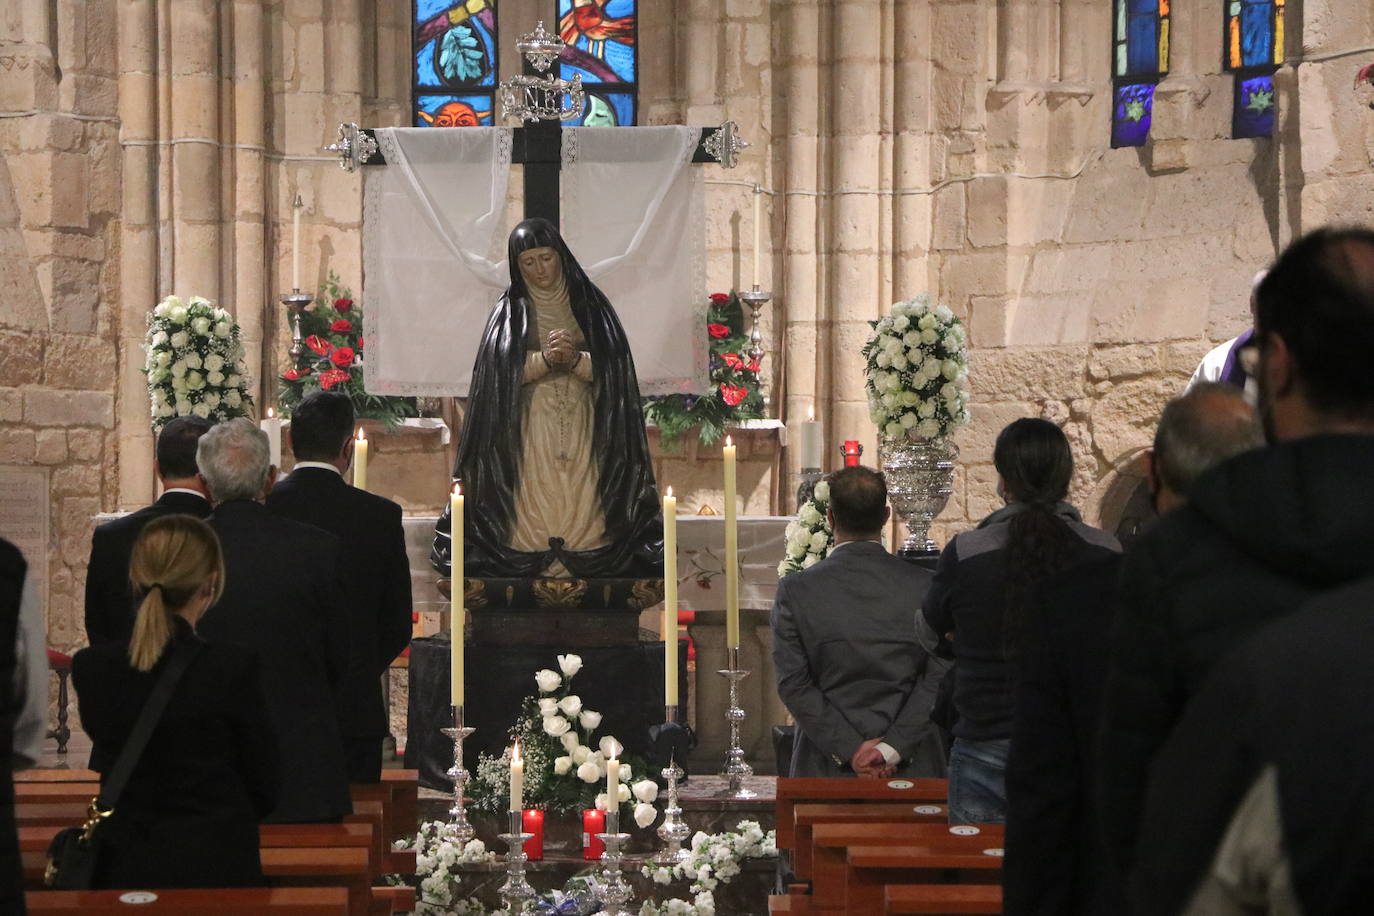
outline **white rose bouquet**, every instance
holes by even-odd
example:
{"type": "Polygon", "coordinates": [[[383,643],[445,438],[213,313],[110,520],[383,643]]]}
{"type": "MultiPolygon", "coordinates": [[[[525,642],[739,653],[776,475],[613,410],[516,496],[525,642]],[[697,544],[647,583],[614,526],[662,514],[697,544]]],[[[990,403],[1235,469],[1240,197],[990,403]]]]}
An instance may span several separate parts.
{"type": "Polygon", "coordinates": [[[244,362],[245,351],[240,339],[240,328],[229,313],[199,296],[190,297],[185,303],[176,296],[168,296],[158,304],[148,316],[145,343],[146,358],[145,370],[151,405],[152,426],[155,432],[174,417],[193,415],[219,422],[249,414],[253,402],[248,390],[249,381],[244,362]]]}
{"type": "MultiPolygon", "coordinates": [[[[658,818],[653,804],[658,788],[652,781],[633,782],[634,773],[644,771],[644,760],[623,755],[623,747],[613,736],[605,735],[593,744],[592,733],[601,725],[602,714],[585,707],[581,697],[571,691],[571,681],[584,665],[578,654],[557,655],[558,670],[543,669],[533,674],[538,694],[524,699],[521,717],[510,730],[511,738],[519,743],[525,763],[524,797],[527,808],[542,808],[556,814],[575,814],[593,806],[606,810],[609,802],[606,796],[607,760],[621,759],[619,798],[614,801],[625,817],[632,817],[643,828],[658,818]]],[[[510,749],[498,757],[482,754],[470,790],[476,808],[497,812],[505,811],[509,792],[510,749]]]]}
{"type": "Polygon", "coordinates": [[[797,516],[786,528],[786,555],[777,568],[779,578],[802,569],[808,568],[826,557],[833,546],[834,538],[827,516],[829,505],[829,485],[823,480],[816,483],[812,498],[802,505],[797,516]]]}
{"type": "Polygon", "coordinates": [[[924,294],[908,302],[897,302],[889,315],[872,323],[873,333],[861,352],[868,359],[866,388],[871,416],[882,436],[888,439],[926,440],[944,437],[968,421],[967,364],[967,337],[962,323],[944,305],[932,305],[924,294]]]}

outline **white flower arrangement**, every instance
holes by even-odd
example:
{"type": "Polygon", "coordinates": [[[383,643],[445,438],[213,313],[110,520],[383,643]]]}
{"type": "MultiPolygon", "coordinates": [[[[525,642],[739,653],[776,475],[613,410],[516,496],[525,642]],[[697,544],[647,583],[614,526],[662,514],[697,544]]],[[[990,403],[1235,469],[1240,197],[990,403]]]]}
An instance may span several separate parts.
{"type": "Polygon", "coordinates": [[[675,898],[660,903],[644,901],[638,916],[714,916],[716,911],[713,890],[722,883],[729,883],[740,871],[743,859],[777,856],[775,831],[764,832],[756,821],[740,821],[735,830],[710,835],[698,831],[692,838],[689,856],[682,863],[669,866],[646,863],[641,872],[656,884],[667,885],[676,880],[689,879],[691,899],[675,898]]]}
{"type": "Polygon", "coordinates": [[[399,841],[393,846],[397,849],[415,848],[416,854],[416,875],[420,882],[416,913],[481,914],[486,910],[475,902],[459,898],[460,870],[461,866],[478,866],[493,863],[497,858],[495,853],[487,850],[482,840],[472,839],[463,844],[454,838],[443,820],[423,823],[413,841],[399,841]]]}
{"type": "Polygon", "coordinates": [[[146,361],[144,369],[149,393],[153,430],[157,431],[174,417],[193,415],[219,422],[249,414],[253,402],[248,390],[249,380],[244,363],[245,351],[240,339],[240,328],[229,313],[199,296],[192,296],[184,303],[177,296],[167,296],[148,315],[145,342],[146,361]]]}
{"type": "Polygon", "coordinates": [[[834,544],[834,537],[827,515],[829,504],[829,485],[823,479],[815,485],[812,498],[802,505],[796,518],[788,524],[785,534],[786,555],[777,568],[779,578],[802,569],[808,568],[827,556],[834,544]]]}
{"type": "Polygon", "coordinates": [[[962,322],[944,305],[933,305],[924,293],[908,302],[896,302],[889,315],[870,323],[874,331],[862,351],[867,360],[866,392],[871,416],[883,437],[893,440],[923,441],[943,437],[969,421],[967,337],[962,322]]]}

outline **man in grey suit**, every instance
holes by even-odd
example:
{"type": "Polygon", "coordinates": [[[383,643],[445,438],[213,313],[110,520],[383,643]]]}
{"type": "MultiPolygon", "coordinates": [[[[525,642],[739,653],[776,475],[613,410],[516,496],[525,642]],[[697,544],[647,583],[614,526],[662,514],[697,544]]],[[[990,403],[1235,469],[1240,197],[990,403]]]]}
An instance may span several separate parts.
{"type": "Polygon", "coordinates": [[[780,581],[771,618],[779,695],[797,722],[790,776],[944,776],[945,755],[937,728],[928,720],[937,689],[949,663],[927,654],[916,639],[916,613],[930,585],[931,573],[888,553],[879,540],[890,513],[883,475],[864,467],[850,467],[831,474],[829,519],[837,542],[827,558],[780,581]]]}

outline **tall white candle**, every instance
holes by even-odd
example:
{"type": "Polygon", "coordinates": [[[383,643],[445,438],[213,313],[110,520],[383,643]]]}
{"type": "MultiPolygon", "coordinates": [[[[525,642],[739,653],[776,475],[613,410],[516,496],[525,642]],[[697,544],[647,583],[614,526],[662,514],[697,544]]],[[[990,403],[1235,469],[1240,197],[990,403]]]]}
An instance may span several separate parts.
{"type": "Polygon", "coordinates": [[[803,469],[812,468],[820,468],[822,460],[822,444],[820,424],[815,421],[814,414],[814,405],[808,408],[808,419],[800,425],[800,465],[803,469]]]}
{"type": "Polygon", "coordinates": [[[451,496],[451,523],[450,527],[451,567],[451,705],[458,706],[464,705],[464,626],[465,622],[464,593],[464,553],[463,544],[464,522],[464,498],[459,484],[455,484],[451,496]]]}
{"type": "Polygon", "coordinates": [[[619,806],[619,782],[620,764],[617,758],[612,758],[607,763],[607,812],[616,811],[619,806]]]}
{"type": "Polygon", "coordinates": [[[300,290],[300,222],[303,203],[301,196],[297,193],[292,206],[292,290],[300,290]]]}
{"type": "Polygon", "coordinates": [[[369,444],[363,429],[359,428],[354,452],[353,485],[360,489],[367,489],[369,444]]]}
{"type": "Polygon", "coordinates": [[[726,580],[727,648],[738,648],[740,644],[740,632],[738,586],[737,510],[736,481],[736,447],[728,435],[723,449],[724,471],[725,545],[723,558],[726,580]]]}
{"type": "Polygon", "coordinates": [[[523,759],[520,755],[518,741],[513,747],[510,769],[509,811],[518,812],[523,810],[523,796],[524,764],[523,759]]]}
{"type": "Polygon", "coordinates": [[[754,193],[754,204],[753,225],[754,233],[753,256],[753,287],[758,288],[760,284],[760,268],[762,236],[761,221],[761,210],[762,190],[760,186],[755,186],[754,193]]]}
{"type": "Polygon", "coordinates": [[[267,434],[269,441],[270,463],[274,466],[280,468],[281,464],[281,435],[282,423],[281,418],[275,416],[273,408],[267,407],[267,417],[260,421],[260,428],[267,434]]]}
{"type": "Polygon", "coordinates": [[[676,526],[677,500],[669,486],[663,499],[664,539],[664,606],[661,630],[665,646],[665,706],[676,706],[679,701],[678,674],[678,623],[677,533],[676,526]]]}

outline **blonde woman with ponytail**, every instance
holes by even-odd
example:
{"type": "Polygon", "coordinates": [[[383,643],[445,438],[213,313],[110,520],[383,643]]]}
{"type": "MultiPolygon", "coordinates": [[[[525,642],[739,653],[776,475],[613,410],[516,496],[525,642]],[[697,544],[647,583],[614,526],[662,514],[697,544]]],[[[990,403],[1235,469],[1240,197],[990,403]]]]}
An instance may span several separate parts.
{"type": "Polygon", "coordinates": [[[133,547],[128,576],[139,607],[130,641],[84,648],[73,660],[73,676],[83,725],[93,741],[92,767],[107,775],[174,650],[191,643],[197,647],[108,821],[95,879],[95,887],[226,887],[262,885],[257,824],[276,802],[276,748],[260,686],[257,658],[249,649],[201,641],[194,628],[199,619],[218,599],[224,588],[224,562],[218,538],[207,523],[188,515],[167,515],[146,524],[133,547]]]}

